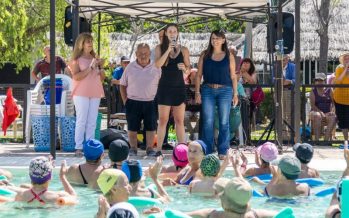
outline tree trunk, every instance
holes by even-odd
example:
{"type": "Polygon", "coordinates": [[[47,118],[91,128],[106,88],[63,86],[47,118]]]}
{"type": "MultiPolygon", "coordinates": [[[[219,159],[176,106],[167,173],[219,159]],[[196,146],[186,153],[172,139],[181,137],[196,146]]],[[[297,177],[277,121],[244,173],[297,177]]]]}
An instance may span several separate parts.
{"type": "Polygon", "coordinates": [[[322,32],[324,33],[320,35],[320,48],[319,65],[319,72],[327,74],[328,70],[328,52],[329,42],[328,31],[326,27],[326,31],[322,32]]]}
{"type": "Polygon", "coordinates": [[[329,45],[328,28],[330,20],[329,12],[330,10],[330,0],[321,0],[320,13],[318,13],[319,24],[320,28],[319,32],[320,42],[320,47],[319,68],[319,72],[321,72],[327,74],[328,68],[328,47],[329,45]]]}

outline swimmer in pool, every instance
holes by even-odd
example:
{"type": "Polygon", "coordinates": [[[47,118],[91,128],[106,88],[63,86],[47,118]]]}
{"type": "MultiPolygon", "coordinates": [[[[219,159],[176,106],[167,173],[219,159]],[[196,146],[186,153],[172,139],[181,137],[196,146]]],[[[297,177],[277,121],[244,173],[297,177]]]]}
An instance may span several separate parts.
{"type": "Polygon", "coordinates": [[[318,178],[320,177],[319,172],[315,169],[308,166],[308,165],[311,160],[313,156],[314,151],[312,146],[310,144],[304,143],[302,144],[298,143],[294,145],[293,150],[295,151],[295,155],[299,160],[301,163],[301,173],[299,177],[300,179],[303,178],[318,178]]]}
{"type": "Polygon", "coordinates": [[[207,147],[205,143],[203,141],[199,140],[195,140],[195,141],[190,142],[188,146],[188,165],[180,171],[174,180],[174,181],[171,179],[167,179],[163,181],[164,186],[165,185],[172,185],[176,184],[185,185],[189,185],[191,181],[193,181],[194,178],[196,174],[200,167],[201,162],[203,159],[206,153],[207,147]]]}
{"type": "Polygon", "coordinates": [[[144,185],[144,180],[142,177],[143,173],[142,172],[142,167],[140,161],[136,160],[128,160],[123,162],[121,167],[123,172],[125,173],[128,178],[129,182],[132,187],[131,196],[138,196],[143,197],[156,198],[163,202],[169,202],[169,197],[166,191],[158,179],[158,176],[161,170],[163,161],[160,155],[155,163],[150,166],[148,170],[148,174],[157,188],[158,191],[154,190],[150,188],[146,188],[144,185]]]}
{"type": "Polygon", "coordinates": [[[173,150],[172,157],[173,164],[168,166],[163,166],[161,173],[175,173],[180,171],[185,167],[188,165],[188,147],[186,144],[182,143],[181,143],[177,145],[176,145],[173,150]]]}
{"type": "Polygon", "coordinates": [[[240,164],[239,157],[234,157],[234,154],[232,157],[232,163],[236,175],[233,179],[221,178],[214,183],[214,187],[217,195],[219,196],[223,210],[209,209],[203,209],[186,213],[189,215],[194,217],[207,218],[267,218],[271,218],[275,216],[276,212],[267,210],[259,209],[252,209],[250,203],[252,195],[252,187],[243,177],[240,171],[240,164]]]}
{"type": "Polygon", "coordinates": [[[295,181],[299,176],[301,172],[301,164],[299,160],[295,157],[289,156],[285,156],[280,159],[278,166],[271,166],[273,177],[269,184],[265,187],[264,192],[266,196],[271,197],[280,197],[284,198],[298,196],[310,196],[310,187],[305,183],[298,183],[295,181]]]}
{"type": "Polygon", "coordinates": [[[60,199],[71,199],[68,201],[76,201],[77,196],[73,188],[68,181],[66,177],[67,170],[65,161],[63,161],[61,167],[59,177],[62,184],[64,188],[64,191],[52,191],[48,190],[53,168],[51,160],[45,157],[38,157],[31,160],[29,167],[29,173],[32,185],[31,189],[22,189],[18,191],[14,201],[28,202],[29,203],[50,204],[57,204],[60,199]]]}
{"type": "Polygon", "coordinates": [[[270,162],[271,162],[277,159],[278,152],[277,148],[275,144],[270,142],[266,142],[257,148],[255,152],[255,160],[257,167],[253,167],[246,169],[247,163],[247,159],[243,153],[241,153],[241,157],[243,161],[242,165],[241,166],[241,171],[244,177],[261,175],[264,174],[269,174],[271,173],[270,168],[270,162]]]}
{"type": "Polygon", "coordinates": [[[83,144],[84,155],[86,162],[82,164],[75,164],[69,167],[67,174],[67,178],[70,182],[74,184],[85,185],[90,188],[97,189],[98,187],[96,182],[99,175],[99,169],[101,165],[104,153],[104,148],[103,144],[99,141],[94,139],[90,139],[83,144]]]}

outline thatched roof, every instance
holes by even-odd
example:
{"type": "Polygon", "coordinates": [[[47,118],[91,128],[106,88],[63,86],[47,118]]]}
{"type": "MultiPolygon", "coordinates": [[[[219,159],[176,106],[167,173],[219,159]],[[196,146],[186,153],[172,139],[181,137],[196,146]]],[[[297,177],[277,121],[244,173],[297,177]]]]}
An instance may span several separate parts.
{"type": "MultiPolygon", "coordinates": [[[[133,60],[135,57],[134,50],[131,55],[132,48],[133,42],[134,44],[135,35],[128,34],[122,33],[110,33],[110,56],[116,59],[116,60],[120,60],[120,57],[124,55],[130,56],[133,60]]],[[[210,33],[180,33],[180,37],[179,41],[181,45],[186,46],[189,50],[191,57],[191,63],[197,63],[198,57],[203,50],[206,49],[209,41],[210,33]]],[[[140,43],[148,43],[152,50],[159,42],[157,33],[152,34],[147,34],[137,37],[140,38],[136,41],[134,49],[136,48],[136,45],[140,43]]],[[[240,44],[242,39],[241,34],[227,33],[226,36],[228,40],[228,46],[233,45],[240,44]]]]}
{"type": "MultiPolygon", "coordinates": [[[[320,39],[316,31],[318,28],[318,19],[315,13],[313,1],[307,0],[301,0],[301,13],[300,17],[301,21],[301,32],[300,36],[301,50],[301,60],[318,60],[320,53],[320,39]]],[[[349,0],[344,0],[333,11],[335,16],[333,17],[329,26],[329,45],[328,60],[337,60],[340,54],[349,50],[349,0]]],[[[266,25],[259,25],[254,28],[252,41],[253,47],[253,59],[258,62],[267,62],[268,60],[266,35],[267,31],[266,25]]],[[[294,14],[294,0],[284,7],[284,11],[290,12],[294,14]]],[[[294,51],[291,55],[294,57],[294,51]]]]}

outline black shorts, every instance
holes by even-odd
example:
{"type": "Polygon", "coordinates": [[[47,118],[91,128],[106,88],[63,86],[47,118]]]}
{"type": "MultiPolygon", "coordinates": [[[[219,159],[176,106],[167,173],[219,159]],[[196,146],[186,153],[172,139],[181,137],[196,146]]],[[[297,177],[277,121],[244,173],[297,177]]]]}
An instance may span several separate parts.
{"type": "Polygon", "coordinates": [[[126,107],[126,117],[129,131],[134,131],[136,132],[140,130],[141,125],[141,121],[143,120],[144,128],[145,131],[155,131],[157,127],[157,106],[155,102],[156,101],[140,101],[129,99],[127,99],[125,107],[126,107]]]}
{"type": "Polygon", "coordinates": [[[341,129],[349,129],[349,105],[347,105],[339,104],[335,102],[336,115],[337,117],[338,123],[338,127],[341,129]]]}

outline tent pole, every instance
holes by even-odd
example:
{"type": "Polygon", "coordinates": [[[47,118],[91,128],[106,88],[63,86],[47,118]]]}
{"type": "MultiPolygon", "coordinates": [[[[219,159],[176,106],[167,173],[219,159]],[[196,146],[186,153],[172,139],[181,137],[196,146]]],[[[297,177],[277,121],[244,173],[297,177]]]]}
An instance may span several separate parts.
{"type": "Polygon", "coordinates": [[[98,16],[98,34],[97,32],[98,36],[98,44],[97,51],[99,57],[100,55],[100,48],[101,34],[100,35],[101,27],[101,14],[99,11],[98,16]]]}
{"type": "MultiPolygon", "coordinates": [[[[275,115],[275,121],[276,137],[275,137],[279,150],[282,151],[283,138],[282,134],[283,114],[282,100],[283,92],[283,80],[282,63],[283,55],[281,51],[279,51],[278,53],[277,51],[276,62],[276,71],[275,88],[276,92],[275,115]]],[[[283,22],[282,17],[282,0],[278,0],[277,26],[277,37],[278,41],[283,40],[282,31],[283,22]]]]}
{"type": "Polygon", "coordinates": [[[55,106],[56,101],[55,76],[56,71],[55,54],[55,0],[50,0],[50,152],[54,160],[55,158],[56,160],[56,134],[57,134],[55,130],[56,121],[55,106]]]}
{"type": "Polygon", "coordinates": [[[301,59],[300,54],[300,0],[295,0],[295,68],[296,66],[295,73],[295,80],[294,99],[295,103],[294,104],[294,119],[295,121],[294,125],[295,135],[295,143],[300,143],[300,134],[298,130],[300,129],[300,124],[301,116],[300,114],[301,108],[300,83],[300,64],[301,66],[300,59],[301,59]]]}

